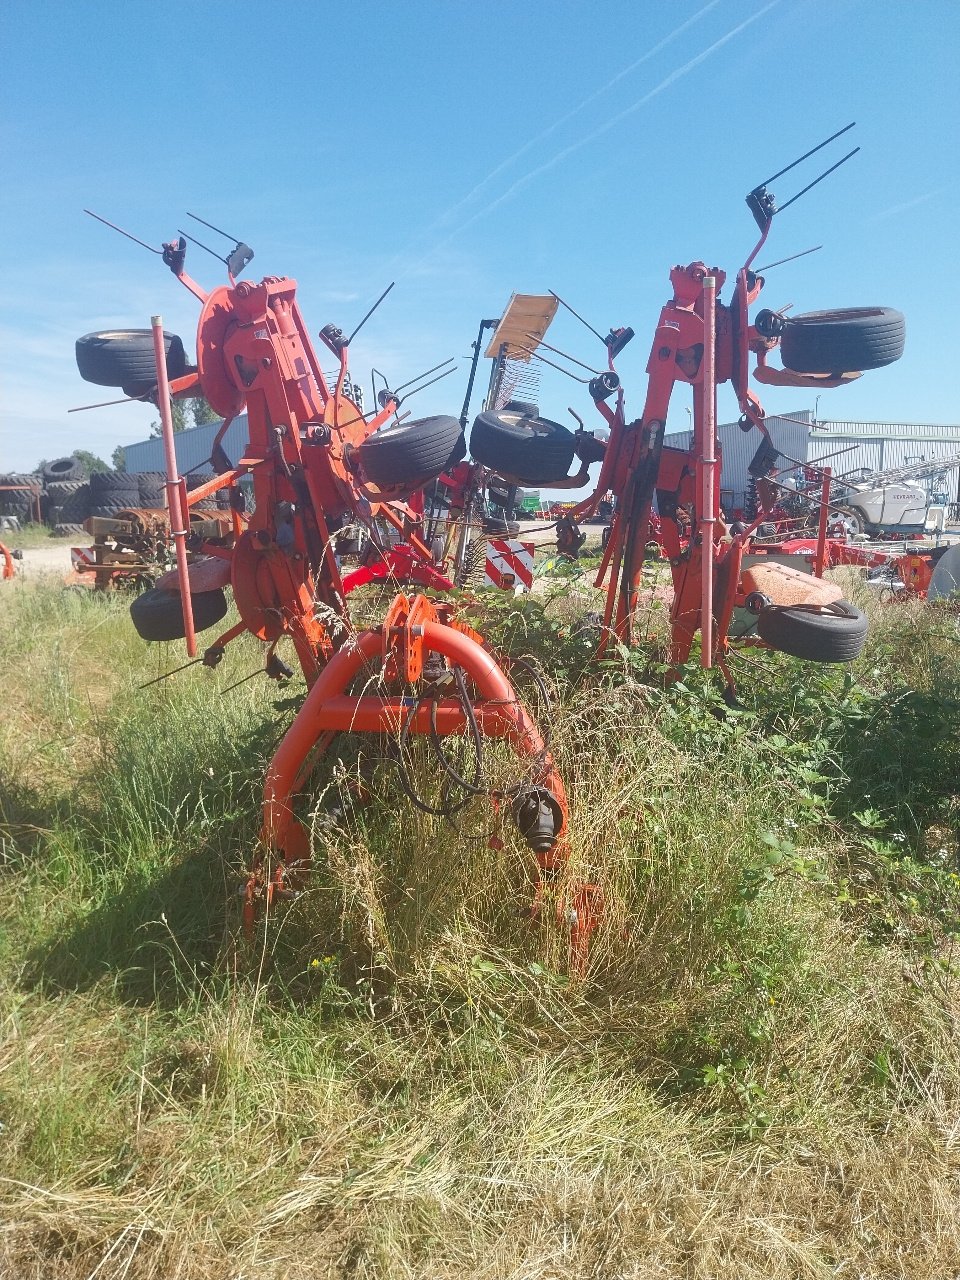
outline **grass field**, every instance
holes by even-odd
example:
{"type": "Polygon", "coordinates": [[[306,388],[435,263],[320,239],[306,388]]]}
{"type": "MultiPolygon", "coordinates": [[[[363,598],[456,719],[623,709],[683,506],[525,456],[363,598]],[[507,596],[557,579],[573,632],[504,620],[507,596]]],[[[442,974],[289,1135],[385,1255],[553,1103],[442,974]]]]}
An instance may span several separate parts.
{"type": "MultiPolygon", "coordinates": [[[[517,834],[479,798],[451,824],[406,804],[390,761],[343,746],[336,767],[312,780],[317,871],[309,892],[267,922],[251,951],[239,939],[237,887],[255,844],[263,770],[301,692],[256,679],[224,692],[262,661],[256,644],[239,642],[215,673],[196,667],[143,690],[137,686],[184,661],[181,646],[145,646],[129,626],[125,600],[11,582],[0,593],[4,712],[0,730],[0,1126],[0,1276],[15,1278],[302,1280],[315,1277],[633,1278],[956,1277],[960,1272],[960,1064],[957,979],[960,681],[956,614],[921,604],[875,606],[868,650],[849,668],[814,667],[771,652],[738,661],[742,708],[730,713],[696,670],[664,692],[655,663],[662,618],[650,615],[650,645],[583,674],[589,643],[573,626],[583,601],[569,588],[523,603],[487,607],[489,629],[517,652],[538,655],[556,688],[549,732],[571,795],[573,864],[602,886],[608,908],[584,979],[569,977],[560,925],[528,920],[530,858],[517,834]],[[355,778],[374,794],[374,804],[357,804],[355,778]]],[[[492,752],[491,774],[512,766],[492,752]]]]}

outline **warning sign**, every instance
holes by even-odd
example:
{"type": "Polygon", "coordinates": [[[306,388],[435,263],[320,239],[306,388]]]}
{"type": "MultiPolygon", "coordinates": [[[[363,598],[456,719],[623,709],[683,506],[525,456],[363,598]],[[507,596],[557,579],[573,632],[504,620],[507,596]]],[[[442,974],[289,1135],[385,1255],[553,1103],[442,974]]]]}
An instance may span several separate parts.
{"type": "Polygon", "coordinates": [[[532,588],[535,544],[511,540],[490,539],[488,543],[485,570],[485,585],[513,591],[528,591],[532,588]]]}

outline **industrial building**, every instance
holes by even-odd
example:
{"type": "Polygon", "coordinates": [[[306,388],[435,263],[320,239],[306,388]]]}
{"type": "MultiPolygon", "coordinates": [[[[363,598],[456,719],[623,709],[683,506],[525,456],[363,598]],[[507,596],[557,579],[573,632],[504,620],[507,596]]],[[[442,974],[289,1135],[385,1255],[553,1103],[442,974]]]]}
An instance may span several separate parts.
{"type": "MultiPolygon", "coordinates": [[[[829,466],[836,477],[866,471],[879,471],[960,456],[960,425],[850,422],[837,420],[819,421],[807,410],[771,417],[766,420],[773,443],[783,456],[778,466],[789,470],[789,464],[829,466]]],[[[718,437],[722,448],[721,503],[727,513],[747,507],[750,484],[749,465],[761,440],[757,430],[742,431],[737,422],[718,425],[718,437]]],[[[917,481],[944,504],[960,504],[960,461],[939,476],[917,481]]],[[[689,448],[691,432],[687,430],[665,436],[665,444],[682,449],[689,448]]]]}

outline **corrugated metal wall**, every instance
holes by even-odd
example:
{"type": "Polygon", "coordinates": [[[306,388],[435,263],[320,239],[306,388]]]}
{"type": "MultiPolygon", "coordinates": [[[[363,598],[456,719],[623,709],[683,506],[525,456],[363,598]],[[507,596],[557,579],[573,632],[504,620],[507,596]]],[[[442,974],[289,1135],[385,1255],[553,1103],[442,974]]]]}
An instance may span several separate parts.
{"type": "MultiPolygon", "coordinates": [[[[179,470],[182,474],[196,470],[210,469],[209,461],[214,439],[222,423],[217,422],[185,430],[175,435],[175,445],[179,470]]],[[[155,438],[125,446],[125,470],[135,473],[145,471],[166,471],[162,440],[155,438]]],[[[222,445],[227,456],[234,463],[239,460],[247,443],[247,418],[245,414],[237,417],[227,430],[222,445]]]]}
{"type": "MultiPolygon", "coordinates": [[[[872,423],[829,421],[820,423],[811,431],[808,446],[808,461],[828,460],[836,475],[862,470],[885,470],[960,454],[960,425],[926,424],[872,423]]],[[[946,492],[949,501],[960,501],[960,464],[950,469],[941,479],[931,478],[918,481],[930,492],[946,492]]]]}
{"type": "MultiPolygon", "coordinates": [[[[718,425],[718,436],[722,450],[721,489],[721,503],[728,513],[746,506],[750,480],[748,467],[761,441],[761,436],[755,429],[744,433],[735,422],[718,425]]],[[[807,442],[811,413],[805,410],[783,416],[771,416],[766,421],[774,444],[783,454],[802,462],[807,460],[807,442]]],[[[665,443],[671,447],[688,449],[692,433],[688,430],[665,435],[665,443]]]]}

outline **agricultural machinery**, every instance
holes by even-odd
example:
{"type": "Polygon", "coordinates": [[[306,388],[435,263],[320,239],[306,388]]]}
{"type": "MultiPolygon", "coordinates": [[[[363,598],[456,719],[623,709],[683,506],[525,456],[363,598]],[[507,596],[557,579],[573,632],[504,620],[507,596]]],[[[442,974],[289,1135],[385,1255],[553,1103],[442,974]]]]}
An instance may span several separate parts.
{"type": "Polygon", "coordinates": [[[372,533],[384,523],[402,535],[404,568],[412,579],[447,587],[423,538],[421,489],[464,456],[462,422],[447,416],[400,420],[401,390],[380,389],[377,409],[366,415],[351,393],[348,363],[351,336],[328,323],[318,337],[337,368],[331,378],[324,374],[297,301],[295,280],[270,275],[257,284],[236,279],[253,255],[240,240],[224,260],[229,282],[208,292],[185,272],[186,236],[183,232],[156,253],[200,303],[196,367],[189,367],[182,343],[154,316],[152,329],[88,334],[77,342],[78,367],[84,379],[154,401],[160,409],[168,469],[167,498],[177,565],[130,606],[135,627],[146,640],[186,639],[188,657],[213,668],[221,661],[228,643],[248,632],[265,645],[264,673],[277,680],[293,674],[278,650],[283,642],[292,646],[308,686],[307,696],[270,763],[266,776],[260,840],[244,890],[244,922],[249,932],[261,907],[298,891],[311,864],[310,834],[294,807],[309,775],[340,734],[371,734],[394,741],[403,787],[414,805],[450,818],[490,787],[483,782],[483,739],[506,739],[522,762],[518,779],[490,797],[511,815],[536,859],[535,909],[552,881],[557,918],[569,926],[572,955],[582,957],[593,921],[591,886],[568,882],[567,802],[562,781],[533,719],[483,638],[456,616],[453,606],[420,594],[395,596],[380,624],[358,632],[352,624],[334,545],[339,530],[358,523],[372,533]],[[170,399],[202,395],[224,420],[212,448],[215,478],[190,492],[176,471],[170,399]],[[189,510],[222,489],[229,494],[230,538],[211,540],[190,532],[189,510]],[[404,760],[415,735],[426,741],[442,782],[439,798],[418,795],[404,760]],[[249,436],[240,458],[228,459],[221,444],[228,426],[245,407],[249,436]],[[226,587],[231,587],[239,621],[227,628],[196,658],[196,633],[215,626],[227,613],[226,587]],[[252,484],[252,511],[244,490],[252,484]]]}
{"type": "MultiPolygon", "coordinates": [[[[880,306],[793,316],[769,310],[749,315],[766,281],[753,264],[765,243],[778,207],[768,185],[841,135],[843,129],[751,191],[746,199],[761,234],[735,278],[729,303],[719,300],[726,273],[699,260],[670,270],[673,295],[660,312],[647,365],[648,383],[642,415],[627,423],[623,389],[613,361],[633,335],[633,329],[612,329],[605,338],[587,325],[606,347],[607,367],[583,381],[610,432],[606,440],[534,416],[486,413],[478,418],[471,440],[472,455],[515,483],[580,484],[585,464],[600,461],[594,492],[574,508],[575,519],[590,519],[609,490],[616,498],[616,509],[595,585],[607,587],[600,651],[613,640],[630,645],[642,586],[644,552],[654,532],[671,565],[675,595],[671,613],[671,660],[675,668],[687,662],[699,630],[701,664],[722,670],[728,697],[735,691],[727,660],[733,645],[762,644],[811,660],[846,661],[858,655],[866,637],[867,621],[833,583],[823,581],[831,478],[829,468],[818,471],[818,534],[811,575],[754,545],[754,536],[778,500],[778,486],[765,480],[778,455],[767,428],[763,406],[749,385],[751,355],[756,358],[752,377],[764,384],[821,390],[847,384],[863,372],[898,360],[905,342],[902,314],[880,306]],[[754,522],[730,536],[721,521],[719,498],[720,453],[716,430],[716,387],[730,381],[741,408],[741,428],[759,432],[759,445],[751,470],[758,479],[759,510],[754,522]],[[688,450],[664,445],[667,411],[674,389],[685,384],[693,390],[692,440],[688,450]],[[768,365],[768,356],[779,346],[784,367],[768,365]],[[575,477],[566,475],[575,457],[581,466],[575,477]],[[738,630],[730,631],[737,610],[738,630]]],[[[853,150],[782,206],[782,210],[854,154],[853,150]]]]}

